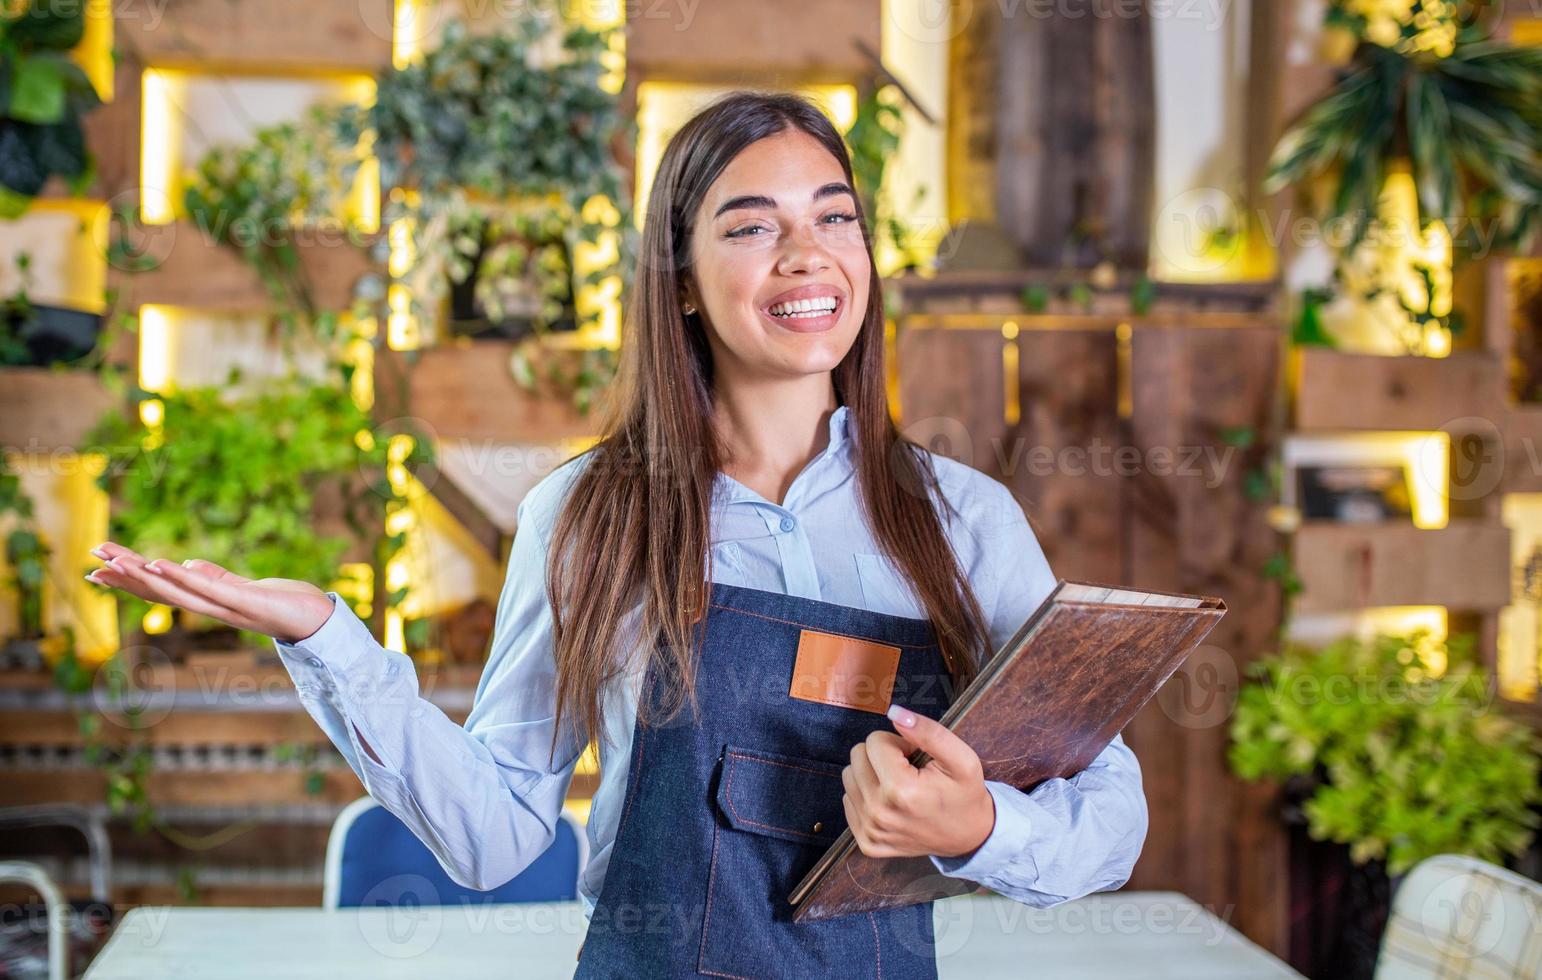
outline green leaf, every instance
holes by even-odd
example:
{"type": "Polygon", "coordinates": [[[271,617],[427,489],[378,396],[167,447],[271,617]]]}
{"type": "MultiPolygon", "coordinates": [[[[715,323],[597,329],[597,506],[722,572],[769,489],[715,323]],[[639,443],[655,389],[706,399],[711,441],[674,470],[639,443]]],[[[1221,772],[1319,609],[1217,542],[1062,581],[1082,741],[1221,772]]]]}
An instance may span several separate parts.
{"type": "Polygon", "coordinates": [[[47,173],[38,160],[34,149],[32,131],[36,128],[22,123],[0,123],[0,183],[18,196],[30,199],[40,192],[46,180],[47,173]]]}
{"type": "Polygon", "coordinates": [[[11,119],[38,124],[53,124],[64,118],[67,90],[63,59],[55,56],[34,56],[21,59],[13,67],[8,115],[11,119]]]}
{"type": "Polygon", "coordinates": [[[4,37],[22,50],[31,49],[65,51],[77,46],[83,37],[85,28],[85,3],[69,3],[31,2],[19,17],[4,22],[4,37]]]}

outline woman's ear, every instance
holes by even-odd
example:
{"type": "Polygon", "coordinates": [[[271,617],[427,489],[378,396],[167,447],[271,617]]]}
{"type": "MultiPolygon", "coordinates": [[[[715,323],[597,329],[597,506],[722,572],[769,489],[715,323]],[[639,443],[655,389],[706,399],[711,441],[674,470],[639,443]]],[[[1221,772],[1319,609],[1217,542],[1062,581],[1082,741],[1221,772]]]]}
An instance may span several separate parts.
{"type": "Polygon", "coordinates": [[[680,308],[683,314],[690,315],[695,314],[701,307],[695,295],[695,289],[688,279],[682,282],[678,297],[680,308]]]}

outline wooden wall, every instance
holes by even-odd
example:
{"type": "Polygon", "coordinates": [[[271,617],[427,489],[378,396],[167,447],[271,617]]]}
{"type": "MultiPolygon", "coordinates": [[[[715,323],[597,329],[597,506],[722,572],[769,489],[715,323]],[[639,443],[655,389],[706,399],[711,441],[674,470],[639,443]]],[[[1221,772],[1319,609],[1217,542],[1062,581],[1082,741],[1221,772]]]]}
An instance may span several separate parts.
{"type": "Polygon", "coordinates": [[[1277,589],[1262,568],[1279,546],[1263,505],[1249,499],[1243,485],[1268,455],[1275,436],[1282,336],[1272,313],[1244,317],[1168,313],[1146,319],[1099,316],[1012,316],[1016,338],[1003,337],[1004,315],[920,316],[900,321],[896,344],[903,425],[913,434],[962,433],[951,453],[1006,483],[1023,503],[1057,576],[1221,596],[1231,611],[1199,650],[1124,732],[1141,762],[1151,819],[1147,843],[1128,888],[1180,890],[1205,904],[1264,947],[1284,954],[1287,897],[1285,840],[1272,793],[1232,777],[1224,759],[1230,713],[1246,662],[1270,649],[1280,610],[1277,589]],[[1102,452],[1109,466],[1078,465],[1077,451],[1102,452]],[[1031,452],[1064,462],[1048,465],[1022,465],[1031,452]],[[1016,349],[1017,371],[1004,370],[1003,349],[1016,349]]]}

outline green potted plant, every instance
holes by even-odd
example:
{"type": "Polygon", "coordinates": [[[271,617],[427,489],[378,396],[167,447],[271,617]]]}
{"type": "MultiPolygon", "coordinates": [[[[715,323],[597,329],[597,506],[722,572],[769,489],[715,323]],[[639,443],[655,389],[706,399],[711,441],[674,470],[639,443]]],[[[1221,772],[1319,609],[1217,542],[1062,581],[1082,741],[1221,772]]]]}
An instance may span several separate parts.
{"type": "MultiPolygon", "coordinates": [[[[268,382],[253,396],[232,397],[218,388],[189,388],[158,395],[161,417],[153,427],[111,413],[86,441],[108,459],[99,483],[113,498],[109,536],[138,552],[175,559],[203,557],[253,578],[280,576],[325,584],[337,578],[339,558],[351,539],[368,539],[374,518],[392,494],[386,478],[387,440],[360,437],[373,429],[368,415],[352,401],[347,384],[330,379],[318,382],[293,376],[268,382]],[[344,495],[348,533],[318,533],[310,516],[326,483],[344,495]]],[[[133,634],[150,607],[134,597],[117,592],[124,634],[133,634]]],[[[267,643],[263,636],[198,635],[197,645],[209,647],[267,643]]],[[[183,616],[178,633],[161,641],[162,646],[189,645],[199,623],[183,616]]],[[[408,463],[419,463],[432,450],[417,439],[408,463]]]]}
{"type": "Polygon", "coordinates": [[[1445,0],[1334,0],[1327,7],[1324,37],[1332,63],[1344,65],[1335,87],[1292,122],[1277,144],[1263,182],[1267,194],[1294,184],[1323,225],[1323,238],[1339,252],[1325,301],[1314,311],[1326,339],[1350,352],[1444,357],[1462,326],[1461,312],[1453,308],[1455,269],[1466,260],[1523,247],[1536,236],[1542,185],[1542,48],[1514,47],[1492,39],[1488,3],[1445,0]]]}
{"type": "Polygon", "coordinates": [[[1378,215],[1388,174],[1405,167],[1412,172],[1422,222],[1442,221],[1453,228],[1459,220],[1490,224],[1499,247],[1517,247],[1535,233],[1542,195],[1542,48],[1514,47],[1491,39],[1483,3],[1413,0],[1395,4],[1334,0],[1327,13],[1328,28],[1353,39],[1353,55],[1339,83],[1289,126],[1275,148],[1265,180],[1266,193],[1321,179],[1328,202],[1321,216],[1350,222],[1352,250],[1378,215]]]}
{"type": "Polygon", "coordinates": [[[92,181],[94,166],[82,132],[81,117],[102,102],[83,70],[69,59],[69,52],[81,42],[85,27],[85,4],[0,3],[0,219],[20,217],[52,175],[64,178],[76,194],[92,181]]]}
{"type": "Polygon", "coordinates": [[[17,607],[18,634],[11,639],[19,641],[38,641],[44,635],[43,592],[50,550],[43,540],[36,524],[34,503],[21,484],[20,477],[10,469],[4,455],[0,453],[0,519],[9,516],[9,528],[5,537],[4,550],[10,575],[6,584],[14,590],[17,607]]]}
{"type": "Polygon", "coordinates": [[[562,25],[552,5],[535,5],[497,33],[472,34],[459,21],[448,24],[442,44],[403,69],[380,75],[374,105],[343,116],[339,133],[345,143],[373,133],[373,150],[380,161],[386,225],[405,231],[410,268],[394,270],[411,295],[415,314],[430,327],[444,318],[453,334],[521,340],[510,363],[516,380],[528,388],[569,390],[582,410],[614,373],[614,352],[555,350],[537,343],[543,337],[578,326],[576,299],[580,289],[615,275],[626,285],[628,244],[634,236],[621,171],[612,147],[628,137],[616,94],[601,83],[608,70],[609,33],[562,25]],[[607,234],[623,240],[614,263],[577,274],[574,259],[581,242],[595,242],[607,234]]]}
{"type": "MultiPolygon", "coordinates": [[[[1472,664],[1470,635],[1439,643],[1423,631],[1406,636],[1383,635],[1367,640],[1345,638],[1319,648],[1291,645],[1250,665],[1230,728],[1229,765],[1242,779],[1279,784],[1288,817],[1301,822],[1311,839],[1341,845],[1357,874],[1370,879],[1379,907],[1342,916],[1379,933],[1387,899],[1400,877],[1422,859],[1441,853],[1461,853],[1499,864],[1527,849],[1539,822],[1539,739],[1527,726],[1502,714],[1494,704],[1484,672],[1472,664]]],[[[1374,955],[1375,935],[1343,940],[1374,955]]]]}

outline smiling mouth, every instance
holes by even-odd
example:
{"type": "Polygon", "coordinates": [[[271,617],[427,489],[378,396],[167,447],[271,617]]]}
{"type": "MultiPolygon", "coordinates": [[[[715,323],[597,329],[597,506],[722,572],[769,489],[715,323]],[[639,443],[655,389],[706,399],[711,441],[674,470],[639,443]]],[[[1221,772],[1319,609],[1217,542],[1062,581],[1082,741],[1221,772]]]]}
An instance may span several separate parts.
{"type": "Polygon", "coordinates": [[[767,308],[767,314],[773,318],[782,321],[816,320],[832,315],[840,308],[840,300],[833,296],[827,296],[776,304],[767,308]]]}

